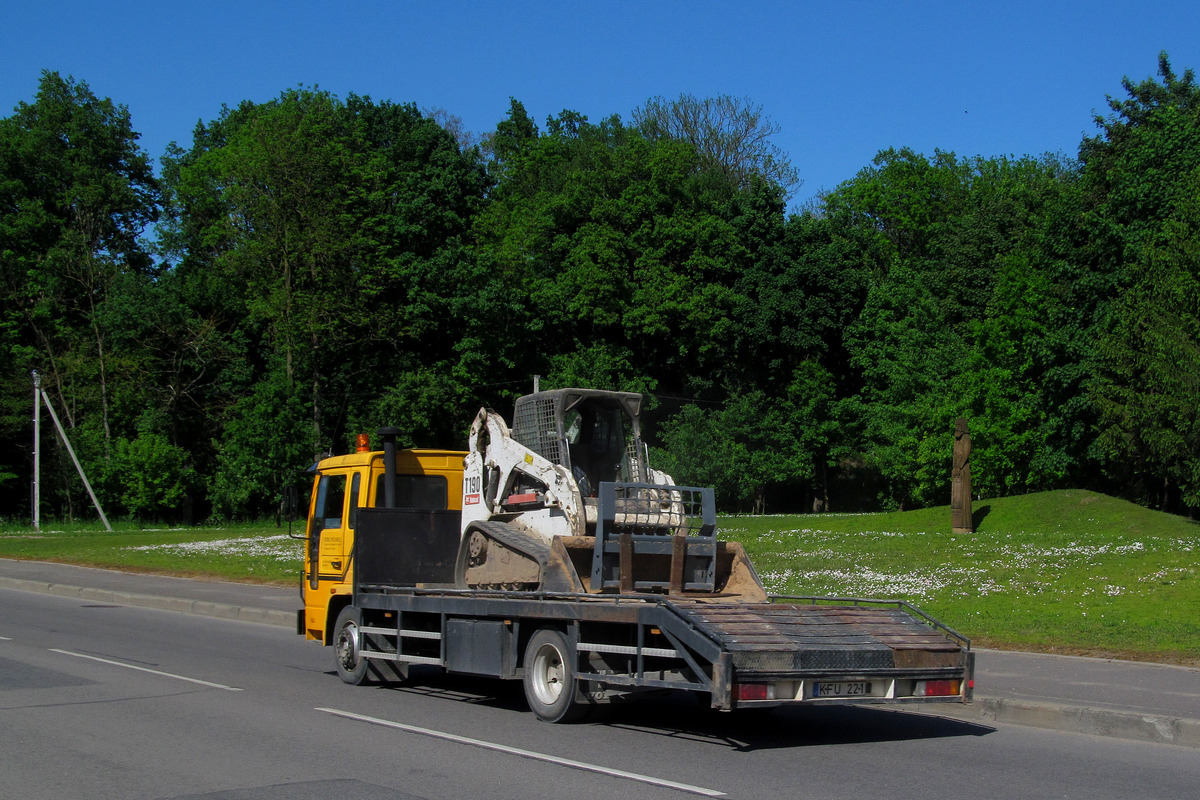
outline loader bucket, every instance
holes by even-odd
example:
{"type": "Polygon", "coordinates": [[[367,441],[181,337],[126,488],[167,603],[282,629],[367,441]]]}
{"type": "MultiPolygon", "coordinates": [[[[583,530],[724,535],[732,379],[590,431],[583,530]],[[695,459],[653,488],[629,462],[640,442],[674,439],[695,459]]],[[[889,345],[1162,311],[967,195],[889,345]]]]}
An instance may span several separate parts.
{"type": "MultiPolygon", "coordinates": [[[[766,603],[767,594],[741,544],[736,542],[717,542],[714,592],[674,591],[666,590],[668,594],[684,596],[694,599],[712,598],[727,602],[766,603]]],[[[543,587],[552,591],[582,591],[588,593],[615,593],[612,589],[603,589],[593,586],[592,567],[596,549],[596,538],[591,536],[564,536],[554,538],[551,544],[551,554],[543,587]]],[[[631,547],[619,567],[629,585],[657,584],[669,587],[678,568],[670,554],[634,553],[631,547]]]]}

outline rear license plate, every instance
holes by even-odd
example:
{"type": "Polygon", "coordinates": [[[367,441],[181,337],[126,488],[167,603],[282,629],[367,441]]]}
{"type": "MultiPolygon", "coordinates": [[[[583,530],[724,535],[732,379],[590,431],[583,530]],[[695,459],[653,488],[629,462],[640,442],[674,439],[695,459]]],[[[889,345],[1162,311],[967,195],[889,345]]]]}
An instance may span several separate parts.
{"type": "Polygon", "coordinates": [[[868,696],[871,692],[871,683],[862,681],[856,682],[822,682],[814,684],[814,697],[849,697],[868,696]]]}

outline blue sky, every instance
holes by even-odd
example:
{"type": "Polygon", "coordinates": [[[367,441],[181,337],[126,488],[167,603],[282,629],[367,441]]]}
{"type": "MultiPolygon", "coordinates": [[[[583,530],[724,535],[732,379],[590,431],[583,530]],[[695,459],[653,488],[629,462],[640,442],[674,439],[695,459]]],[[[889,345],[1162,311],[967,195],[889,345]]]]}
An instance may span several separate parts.
{"type": "Polygon", "coordinates": [[[731,95],[752,98],[782,130],[774,142],[788,153],[805,182],[794,199],[795,205],[852,177],[882,149],[907,146],[927,154],[938,148],[963,155],[1075,154],[1082,136],[1094,134],[1093,112],[1107,112],[1106,95],[1122,95],[1121,78],[1154,76],[1158,52],[1166,49],[1177,72],[1200,65],[1200,5],[1194,2],[870,2],[862,0],[791,2],[465,2],[329,2],[310,0],[37,2],[0,0],[0,115],[8,115],[19,101],[33,101],[42,68],[87,81],[94,93],[128,106],[143,146],[156,161],[172,139],[187,147],[196,121],[216,118],[223,104],[270,100],[289,87],[314,85],[343,97],[351,92],[456,114],[472,132],[491,131],[517,97],[537,122],[568,107],[595,121],[616,113],[623,118],[650,97],[731,95]]]}

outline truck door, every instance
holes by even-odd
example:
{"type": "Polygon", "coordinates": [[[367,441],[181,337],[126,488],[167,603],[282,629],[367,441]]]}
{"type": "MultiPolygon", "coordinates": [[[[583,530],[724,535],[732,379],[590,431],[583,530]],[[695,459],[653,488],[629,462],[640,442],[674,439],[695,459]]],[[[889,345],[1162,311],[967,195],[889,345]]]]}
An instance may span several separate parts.
{"type": "Polygon", "coordinates": [[[348,579],[353,541],[353,531],[357,516],[362,478],[360,472],[339,471],[322,474],[318,483],[309,535],[310,586],[316,588],[319,580],[331,580],[341,583],[348,579]]]}

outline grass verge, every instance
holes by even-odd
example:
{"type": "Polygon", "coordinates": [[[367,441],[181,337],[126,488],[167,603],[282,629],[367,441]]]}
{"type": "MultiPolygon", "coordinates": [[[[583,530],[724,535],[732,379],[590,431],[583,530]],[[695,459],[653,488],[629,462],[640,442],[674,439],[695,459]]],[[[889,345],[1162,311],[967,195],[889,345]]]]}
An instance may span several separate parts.
{"type": "MultiPolygon", "coordinates": [[[[915,604],[972,639],[978,646],[1136,659],[1200,666],[1200,624],[1194,610],[1200,607],[1200,525],[1092,492],[1071,490],[976,502],[976,534],[952,534],[948,507],[887,514],[721,517],[721,537],[744,543],[769,591],[783,594],[902,599],[915,604]]],[[[102,567],[293,586],[300,570],[301,542],[272,525],[220,528],[157,529],[122,526],[110,534],[91,526],[46,526],[36,535],[26,526],[0,526],[0,557],[58,561],[102,567]]]]}
{"type": "MultiPolygon", "coordinates": [[[[0,526],[0,558],[50,561],[139,572],[291,586],[296,585],[302,564],[302,541],[289,536],[287,528],[277,528],[272,524],[231,526],[218,528],[143,528],[115,522],[113,532],[106,532],[96,524],[43,525],[40,532],[14,525],[0,526]]],[[[303,531],[302,525],[294,525],[293,531],[297,536],[303,531]]]]}

